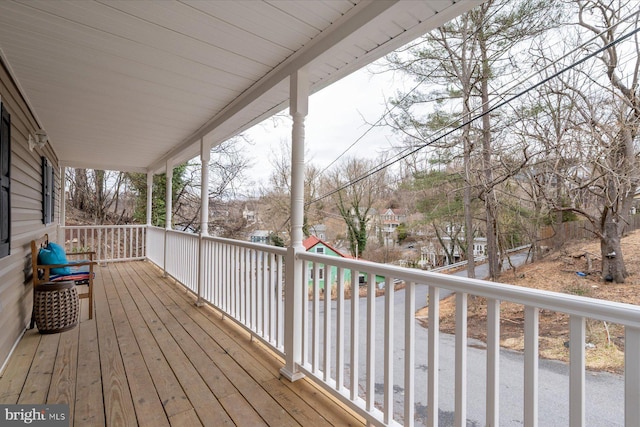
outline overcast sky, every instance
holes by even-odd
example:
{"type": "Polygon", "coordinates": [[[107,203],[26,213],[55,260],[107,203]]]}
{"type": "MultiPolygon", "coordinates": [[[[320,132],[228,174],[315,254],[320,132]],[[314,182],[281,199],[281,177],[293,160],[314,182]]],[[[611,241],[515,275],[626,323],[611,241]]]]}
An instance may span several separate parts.
{"type": "MultiPolygon", "coordinates": [[[[322,170],[332,162],[348,147],[364,134],[371,127],[367,123],[375,123],[384,113],[385,100],[394,95],[397,88],[401,87],[400,77],[391,73],[373,74],[365,68],[350,75],[310,97],[309,104],[309,113],[305,122],[305,132],[306,162],[311,162],[322,170]]],[[[272,153],[279,151],[280,141],[286,141],[290,145],[291,133],[291,119],[274,121],[270,119],[246,132],[247,136],[254,142],[246,151],[255,165],[247,173],[249,180],[259,185],[266,185],[270,173],[272,153]]],[[[344,157],[360,157],[375,158],[380,152],[389,148],[398,137],[389,129],[375,128],[366,134],[344,157]]]]}

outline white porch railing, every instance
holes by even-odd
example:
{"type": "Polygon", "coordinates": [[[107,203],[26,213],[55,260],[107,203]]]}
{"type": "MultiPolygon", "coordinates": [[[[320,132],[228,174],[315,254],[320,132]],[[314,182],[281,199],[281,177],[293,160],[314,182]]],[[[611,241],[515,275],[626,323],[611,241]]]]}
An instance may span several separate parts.
{"type": "Polygon", "coordinates": [[[193,292],[197,294],[198,289],[199,265],[199,236],[192,233],[173,231],[167,231],[166,236],[165,249],[165,260],[166,258],[165,272],[173,277],[193,292]]]}
{"type": "Polygon", "coordinates": [[[97,226],[65,226],[60,228],[62,240],[59,241],[64,245],[67,252],[95,251],[97,262],[103,262],[141,260],[146,258],[145,250],[147,246],[146,237],[147,227],[142,225],[97,226]]]}
{"type": "Polygon", "coordinates": [[[154,263],[159,266],[164,266],[165,242],[165,229],[157,227],[147,227],[147,239],[146,254],[147,258],[154,263]]]}
{"type": "Polygon", "coordinates": [[[284,267],[285,249],[281,248],[226,239],[206,237],[202,242],[204,269],[201,297],[238,323],[281,355],[284,355],[284,307],[283,303],[284,267]]]}
{"type": "Polygon", "coordinates": [[[269,346],[280,355],[284,356],[284,308],[283,304],[284,266],[285,249],[276,247],[220,238],[204,237],[189,233],[166,230],[152,226],[148,232],[148,258],[202,300],[210,304],[269,346]]]}
{"type": "MultiPolygon", "coordinates": [[[[475,419],[480,412],[486,425],[499,425],[502,412],[511,415],[513,402],[519,402],[520,415],[515,419],[527,426],[546,425],[548,413],[539,410],[541,396],[556,393],[566,398],[565,413],[555,423],[584,426],[592,409],[587,407],[585,359],[585,318],[623,325],[625,330],[625,374],[619,397],[619,409],[612,410],[621,420],[608,419],[610,425],[635,426],[640,418],[640,308],[635,306],[396,267],[354,260],[304,253],[285,263],[303,262],[306,267],[300,281],[308,292],[302,292],[303,323],[284,325],[283,281],[286,251],[280,248],[222,239],[167,232],[166,237],[167,265],[166,270],[200,296],[282,355],[292,350],[284,347],[285,328],[302,328],[300,369],[310,378],[375,425],[437,425],[445,415],[441,408],[450,408],[454,426],[466,426],[468,415],[475,419]],[[551,390],[540,386],[538,331],[538,317],[542,311],[570,314],[570,362],[563,390],[551,390]],[[500,375],[505,358],[500,349],[500,300],[524,305],[524,353],[519,371],[500,375]],[[482,363],[468,364],[467,319],[467,300],[470,295],[486,298],[488,310],[486,352],[482,363]],[[456,292],[456,335],[450,336],[439,332],[440,297],[446,292],[456,292]],[[423,306],[418,301],[429,301],[428,331],[416,328],[415,307],[423,306]],[[348,301],[344,292],[347,287],[359,289],[360,275],[365,277],[366,296],[360,297],[356,290],[348,301]],[[336,299],[322,297],[321,280],[326,282],[328,294],[335,276],[336,299]],[[505,392],[504,381],[516,376],[521,385],[505,392]],[[469,389],[468,376],[480,377],[479,386],[469,389]],[[389,292],[398,281],[406,285],[403,291],[389,292]],[[384,296],[375,297],[377,288],[384,292],[384,296]]],[[[149,231],[149,245],[157,240],[162,230],[149,231]]]]}

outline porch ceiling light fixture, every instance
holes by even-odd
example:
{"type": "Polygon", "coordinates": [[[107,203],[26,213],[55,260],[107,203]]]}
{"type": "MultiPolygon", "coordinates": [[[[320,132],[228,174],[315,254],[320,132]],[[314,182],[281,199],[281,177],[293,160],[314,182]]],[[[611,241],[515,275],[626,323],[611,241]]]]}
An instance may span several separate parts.
{"type": "Polygon", "coordinates": [[[28,140],[29,144],[29,148],[32,152],[35,147],[41,149],[45,146],[48,141],[48,135],[44,129],[40,129],[35,132],[35,136],[30,135],[28,140]]]}

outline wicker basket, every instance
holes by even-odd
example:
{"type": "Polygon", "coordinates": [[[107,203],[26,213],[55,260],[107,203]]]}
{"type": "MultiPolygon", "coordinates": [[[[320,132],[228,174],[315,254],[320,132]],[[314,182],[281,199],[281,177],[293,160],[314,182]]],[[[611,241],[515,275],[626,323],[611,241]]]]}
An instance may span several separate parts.
{"type": "Polygon", "coordinates": [[[34,316],[39,332],[43,334],[50,334],[62,332],[72,329],[78,324],[79,314],[79,301],[77,292],[74,281],[65,281],[63,282],[50,282],[38,285],[34,288],[34,316]]]}

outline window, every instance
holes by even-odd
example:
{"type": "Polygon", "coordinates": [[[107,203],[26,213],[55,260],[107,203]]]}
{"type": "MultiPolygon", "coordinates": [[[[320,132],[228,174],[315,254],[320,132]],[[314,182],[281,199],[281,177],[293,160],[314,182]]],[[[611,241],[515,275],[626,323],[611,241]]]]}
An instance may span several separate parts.
{"type": "Polygon", "coordinates": [[[324,254],[324,247],[317,247],[316,249],[316,253],[320,254],[324,254]]]}
{"type": "Polygon", "coordinates": [[[43,221],[44,224],[51,224],[54,220],[54,170],[51,164],[46,157],[42,156],[42,189],[43,199],[42,203],[43,221]]]}
{"type": "MultiPolygon", "coordinates": [[[[324,280],[324,267],[322,267],[318,269],[318,280],[324,280]]],[[[310,279],[313,280],[315,276],[314,272],[315,270],[311,264],[309,269],[310,273],[310,279]]]]}
{"type": "Polygon", "coordinates": [[[10,186],[11,182],[10,175],[11,156],[10,135],[11,128],[10,121],[10,116],[8,112],[0,102],[0,257],[8,256],[10,252],[11,211],[10,200],[10,186]]]}

